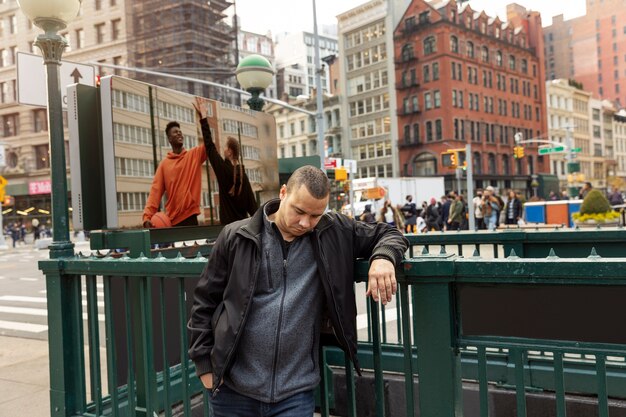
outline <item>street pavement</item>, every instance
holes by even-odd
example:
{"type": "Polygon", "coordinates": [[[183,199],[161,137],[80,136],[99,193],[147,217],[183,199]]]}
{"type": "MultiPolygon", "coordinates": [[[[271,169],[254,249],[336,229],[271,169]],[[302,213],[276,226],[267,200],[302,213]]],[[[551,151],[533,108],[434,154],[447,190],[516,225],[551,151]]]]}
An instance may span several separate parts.
{"type": "MultiPolygon", "coordinates": [[[[31,244],[0,250],[0,417],[14,417],[18,416],[45,417],[50,415],[49,404],[49,368],[47,334],[47,310],[45,280],[37,265],[39,260],[48,259],[48,250],[38,250],[31,244]]],[[[89,251],[88,242],[76,243],[77,251],[89,251]]]]}

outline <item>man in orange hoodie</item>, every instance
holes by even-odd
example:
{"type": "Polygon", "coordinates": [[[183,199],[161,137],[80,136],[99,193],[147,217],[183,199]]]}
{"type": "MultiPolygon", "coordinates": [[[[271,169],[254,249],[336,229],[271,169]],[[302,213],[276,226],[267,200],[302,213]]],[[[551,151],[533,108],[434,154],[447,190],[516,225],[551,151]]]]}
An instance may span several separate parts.
{"type": "Polygon", "coordinates": [[[188,150],[183,148],[184,138],[178,122],[173,121],[167,124],[165,132],[172,149],[160,163],[155,174],[148,199],[143,214],[143,226],[147,228],[154,227],[151,221],[152,216],[158,211],[161,199],[164,193],[167,197],[165,207],[166,212],[173,226],[185,226],[198,225],[197,216],[200,212],[201,179],[202,165],[207,160],[207,139],[204,145],[200,145],[188,150]]]}

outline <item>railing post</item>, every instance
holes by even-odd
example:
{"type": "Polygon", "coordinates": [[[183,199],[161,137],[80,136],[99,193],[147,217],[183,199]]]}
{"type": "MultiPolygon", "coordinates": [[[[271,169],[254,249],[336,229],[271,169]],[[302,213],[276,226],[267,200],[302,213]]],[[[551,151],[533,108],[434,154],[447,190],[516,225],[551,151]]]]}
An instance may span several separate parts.
{"type": "Polygon", "coordinates": [[[67,417],[79,414],[85,409],[86,395],[84,370],[83,341],[83,327],[81,297],[81,285],[80,276],[68,275],[63,274],[63,260],[50,260],[40,262],[39,267],[43,272],[46,278],[48,321],[49,366],[50,376],[50,417],[67,417]]]}
{"type": "Polygon", "coordinates": [[[455,309],[450,280],[442,278],[441,282],[431,283],[417,283],[414,300],[416,311],[414,318],[416,325],[417,364],[419,379],[419,408],[421,417],[462,417],[462,393],[460,355],[455,342],[456,326],[455,309]]]}

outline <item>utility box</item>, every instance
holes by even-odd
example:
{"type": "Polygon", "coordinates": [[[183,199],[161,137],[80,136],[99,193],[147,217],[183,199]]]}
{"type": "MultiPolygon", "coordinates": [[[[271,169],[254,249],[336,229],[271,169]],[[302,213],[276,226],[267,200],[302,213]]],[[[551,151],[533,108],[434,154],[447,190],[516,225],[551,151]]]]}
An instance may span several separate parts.
{"type": "Polygon", "coordinates": [[[546,212],[545,208],[546,202],[529,202],[524,205],[525,209],[526,221],[528,223],[546,223],[546,212]]]}

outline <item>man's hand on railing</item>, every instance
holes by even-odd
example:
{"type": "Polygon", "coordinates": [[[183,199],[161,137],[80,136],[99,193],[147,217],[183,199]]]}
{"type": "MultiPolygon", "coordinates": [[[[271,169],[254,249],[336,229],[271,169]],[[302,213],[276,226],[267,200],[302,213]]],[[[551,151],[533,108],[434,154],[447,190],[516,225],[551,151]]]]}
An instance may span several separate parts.
{"type": "Polygon", "coordinates": [[[397,290],[397,283],[395,275],[395,268],[392,262],[383,258],[379,258],[372,261],[369,269],[368,278],[368,289],[365,297],[371,296],[374,301],[377,302],[381,300],[384,305],[391,301],[393,295],[395,295],[397,290]]]}
{"type": "Polygon", "coordinates": [[[213,387],[213,378],[212,373],[207,373],[200,376],[200,379],[206,389],[211,390],[213,387]]]}

